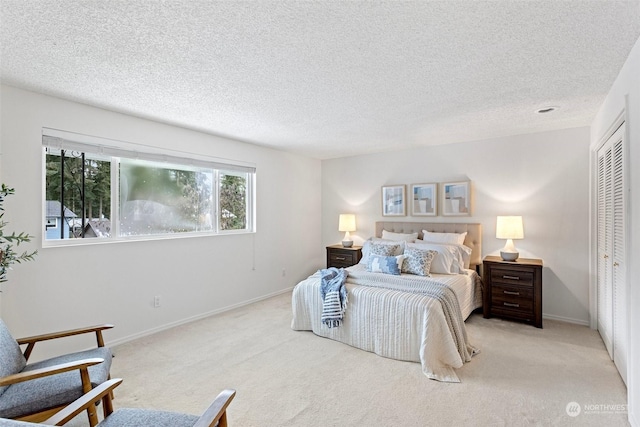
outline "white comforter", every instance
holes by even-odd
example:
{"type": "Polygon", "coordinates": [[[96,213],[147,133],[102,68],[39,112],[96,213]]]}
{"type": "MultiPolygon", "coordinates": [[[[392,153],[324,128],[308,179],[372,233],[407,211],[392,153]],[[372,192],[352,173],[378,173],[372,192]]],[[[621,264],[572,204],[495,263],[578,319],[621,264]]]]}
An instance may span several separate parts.
{"type": "MultiPolygon", "coordinates": [[[[460,382],[454,368],[460,367],[479,351],[466,341],[461,345],[469,351],[459,351],[460,332],[456,335],[451,329],[440,301],[425,295],[393,289],[398,283],[399,277],[365,272],[363,266],[357,265],[348,269],[351,274],[347,279],[348,304],[343,323],[340,327],[330,328],[320,323],[323,303],[319,292],[320,280],[319,272],[297,284],[292,295],[293,318],[292,330],[311,330],[317,335],[339,341],[382,356],[400,360],[421,362],[424,374],[431,379],[450,382],[460,382]],[[378,282],[389,279],[389,283],[382,288],[358,285],[352,282],[362,283],[370,274],[378,282]]],[[[462,308],[461,312],[452,314],[464,319],[481,304],[478,274],[470,270],[467,275],[435,275],[431,278],[445,283],[454,291],[462,308]]],[[[409,280],[421,280],[417,275],[401,275],[409,280]]]]}

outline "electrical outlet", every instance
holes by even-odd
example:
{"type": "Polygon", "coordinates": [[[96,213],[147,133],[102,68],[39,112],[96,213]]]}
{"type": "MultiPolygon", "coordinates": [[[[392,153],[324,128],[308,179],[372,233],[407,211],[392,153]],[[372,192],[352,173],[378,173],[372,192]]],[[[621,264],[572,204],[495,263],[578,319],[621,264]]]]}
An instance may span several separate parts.
{"type": "Polygon", "coordinates": [[[285,277],[286,275],[286,270],[284,269],[282,269],[282,277],[285,277]]]}
{"type": "Polygon", "coordinates": [[[155,308],[159,308],[161,305],[161,297],[159,296],[155,296],[153,301],[154,307],[155,308]]]}

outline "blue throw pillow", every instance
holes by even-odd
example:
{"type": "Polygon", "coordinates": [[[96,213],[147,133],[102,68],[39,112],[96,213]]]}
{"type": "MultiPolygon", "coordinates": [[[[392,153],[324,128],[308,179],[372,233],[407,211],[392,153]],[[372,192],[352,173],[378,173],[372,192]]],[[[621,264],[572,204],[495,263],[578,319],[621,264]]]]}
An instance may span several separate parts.
{"type": "Polygon", "coordinates": [[[375,255],[371,254],[370,257],[370,261],[368,265],[368,270],[372,272],[382,273],[396,275],[400,275],[401,273],[400,268],[398,264],[402,262],[404,258],[400,259],[396,256],[389,256],[375,255]]]}

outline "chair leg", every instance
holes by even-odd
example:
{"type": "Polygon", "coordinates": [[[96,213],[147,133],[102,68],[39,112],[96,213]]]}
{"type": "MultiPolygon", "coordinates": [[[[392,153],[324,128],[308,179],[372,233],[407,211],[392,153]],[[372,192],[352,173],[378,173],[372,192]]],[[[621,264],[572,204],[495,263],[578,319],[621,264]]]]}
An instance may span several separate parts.
{"type": "Polygon", "coordinates": [[[90,427],[96,427],[99,421],[98,419],[97,412],[95,408],[95,405],[91,405],[91,406],[87,408],[87,411],[88,419],[90,427]]]}
{"type": "Polygon", "coordinates": [[[225,411],[220,418],[217,425],[219,427],[227,427],[227,420],[226,411],[225,411]]]}
{"type": "MultiPolygon", "coordinates": [[[[92,388],[88,371],[86,368],[80,370],[80,373],[82,382],[83,394],[88,393],[92,388]]],[[[88,419],[90,427],[95,427],[99,423],[98,419],[97,412],[94,405],[90,405],[87,409],[88,419]]]]}
{"type": "Polygon", "coordinates": [[[103,410],[103,414],[104,418],[106,418],[113,413],[113,405],[112,400],[111,393],[109,393],[102,398],[103,410]]]}
{"type": "MultiPolygon", "coordinates": [[[[112,401],[114,398],[113,390],[110,390],[108,394],[102,399],[103,407],[103,414],[104,418],[107,418],[113,411],[113,406],[112,401]]],[[[111,377],[109,373],[107,380],[111,380],[111,377]]]]}
{"type": "MultiPolygon", "coordinates": [[[[111,401],[112,400],[114,399],[114,394],[112,389],[109,393],[109,397],[111,401]]],[[[110,373],[109,374],[107,380],[111,380],[110,373]]]]}

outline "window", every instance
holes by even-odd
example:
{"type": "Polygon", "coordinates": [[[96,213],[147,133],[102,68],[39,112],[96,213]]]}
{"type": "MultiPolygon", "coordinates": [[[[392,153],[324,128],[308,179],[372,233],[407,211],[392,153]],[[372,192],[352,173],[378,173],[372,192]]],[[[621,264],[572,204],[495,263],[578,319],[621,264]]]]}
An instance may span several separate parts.
{"type": "Polygon", "coordinates": [[[220,225],[220,230],[241,230],[246,228],[247,224],[247,192],[248,174],[234,173],[230,172],[220,171],[218,176],[219,188],[219,216],[218,220],[220,225]]]}
{"type": "MultiPolygon", "coordinates": [[[[109,159],[100,157],[82,152],[52,148],[46,148],[45,167],[45,201],[46,205],[45,226],[46,232],[44,237],[48,240],[90,237],[85,235],[87,230],[98,221],[108,221],[111,217],[111,164],[109,159]]],[[[108,233],[99,237],[109,237],[108,233]]]]}
{"type": "Polygon", "coordinates": [[[45,187],[44,214],[45,240],[49,242],[76,239],[101,239],[122,240],[126,239],[254,231],[255,217],[253,211],[255,167],[231,163],[225,163],[195,155],[177,156],[163,152],[144,152],[132,144],[120,143],[116,146],[107,145],[111,141],[49,129],[43,129],[43,142],[45,162],[45,187]]]}
{"type": "Polygon", "coordinates": [[[214,231],[214,224],[212,220],[213,198],[213,170],[158,163],[156,162],[121,159],[119,169],[120,187],[120,234],[126,236],[147,235],[204,231],[214,231]]]}

